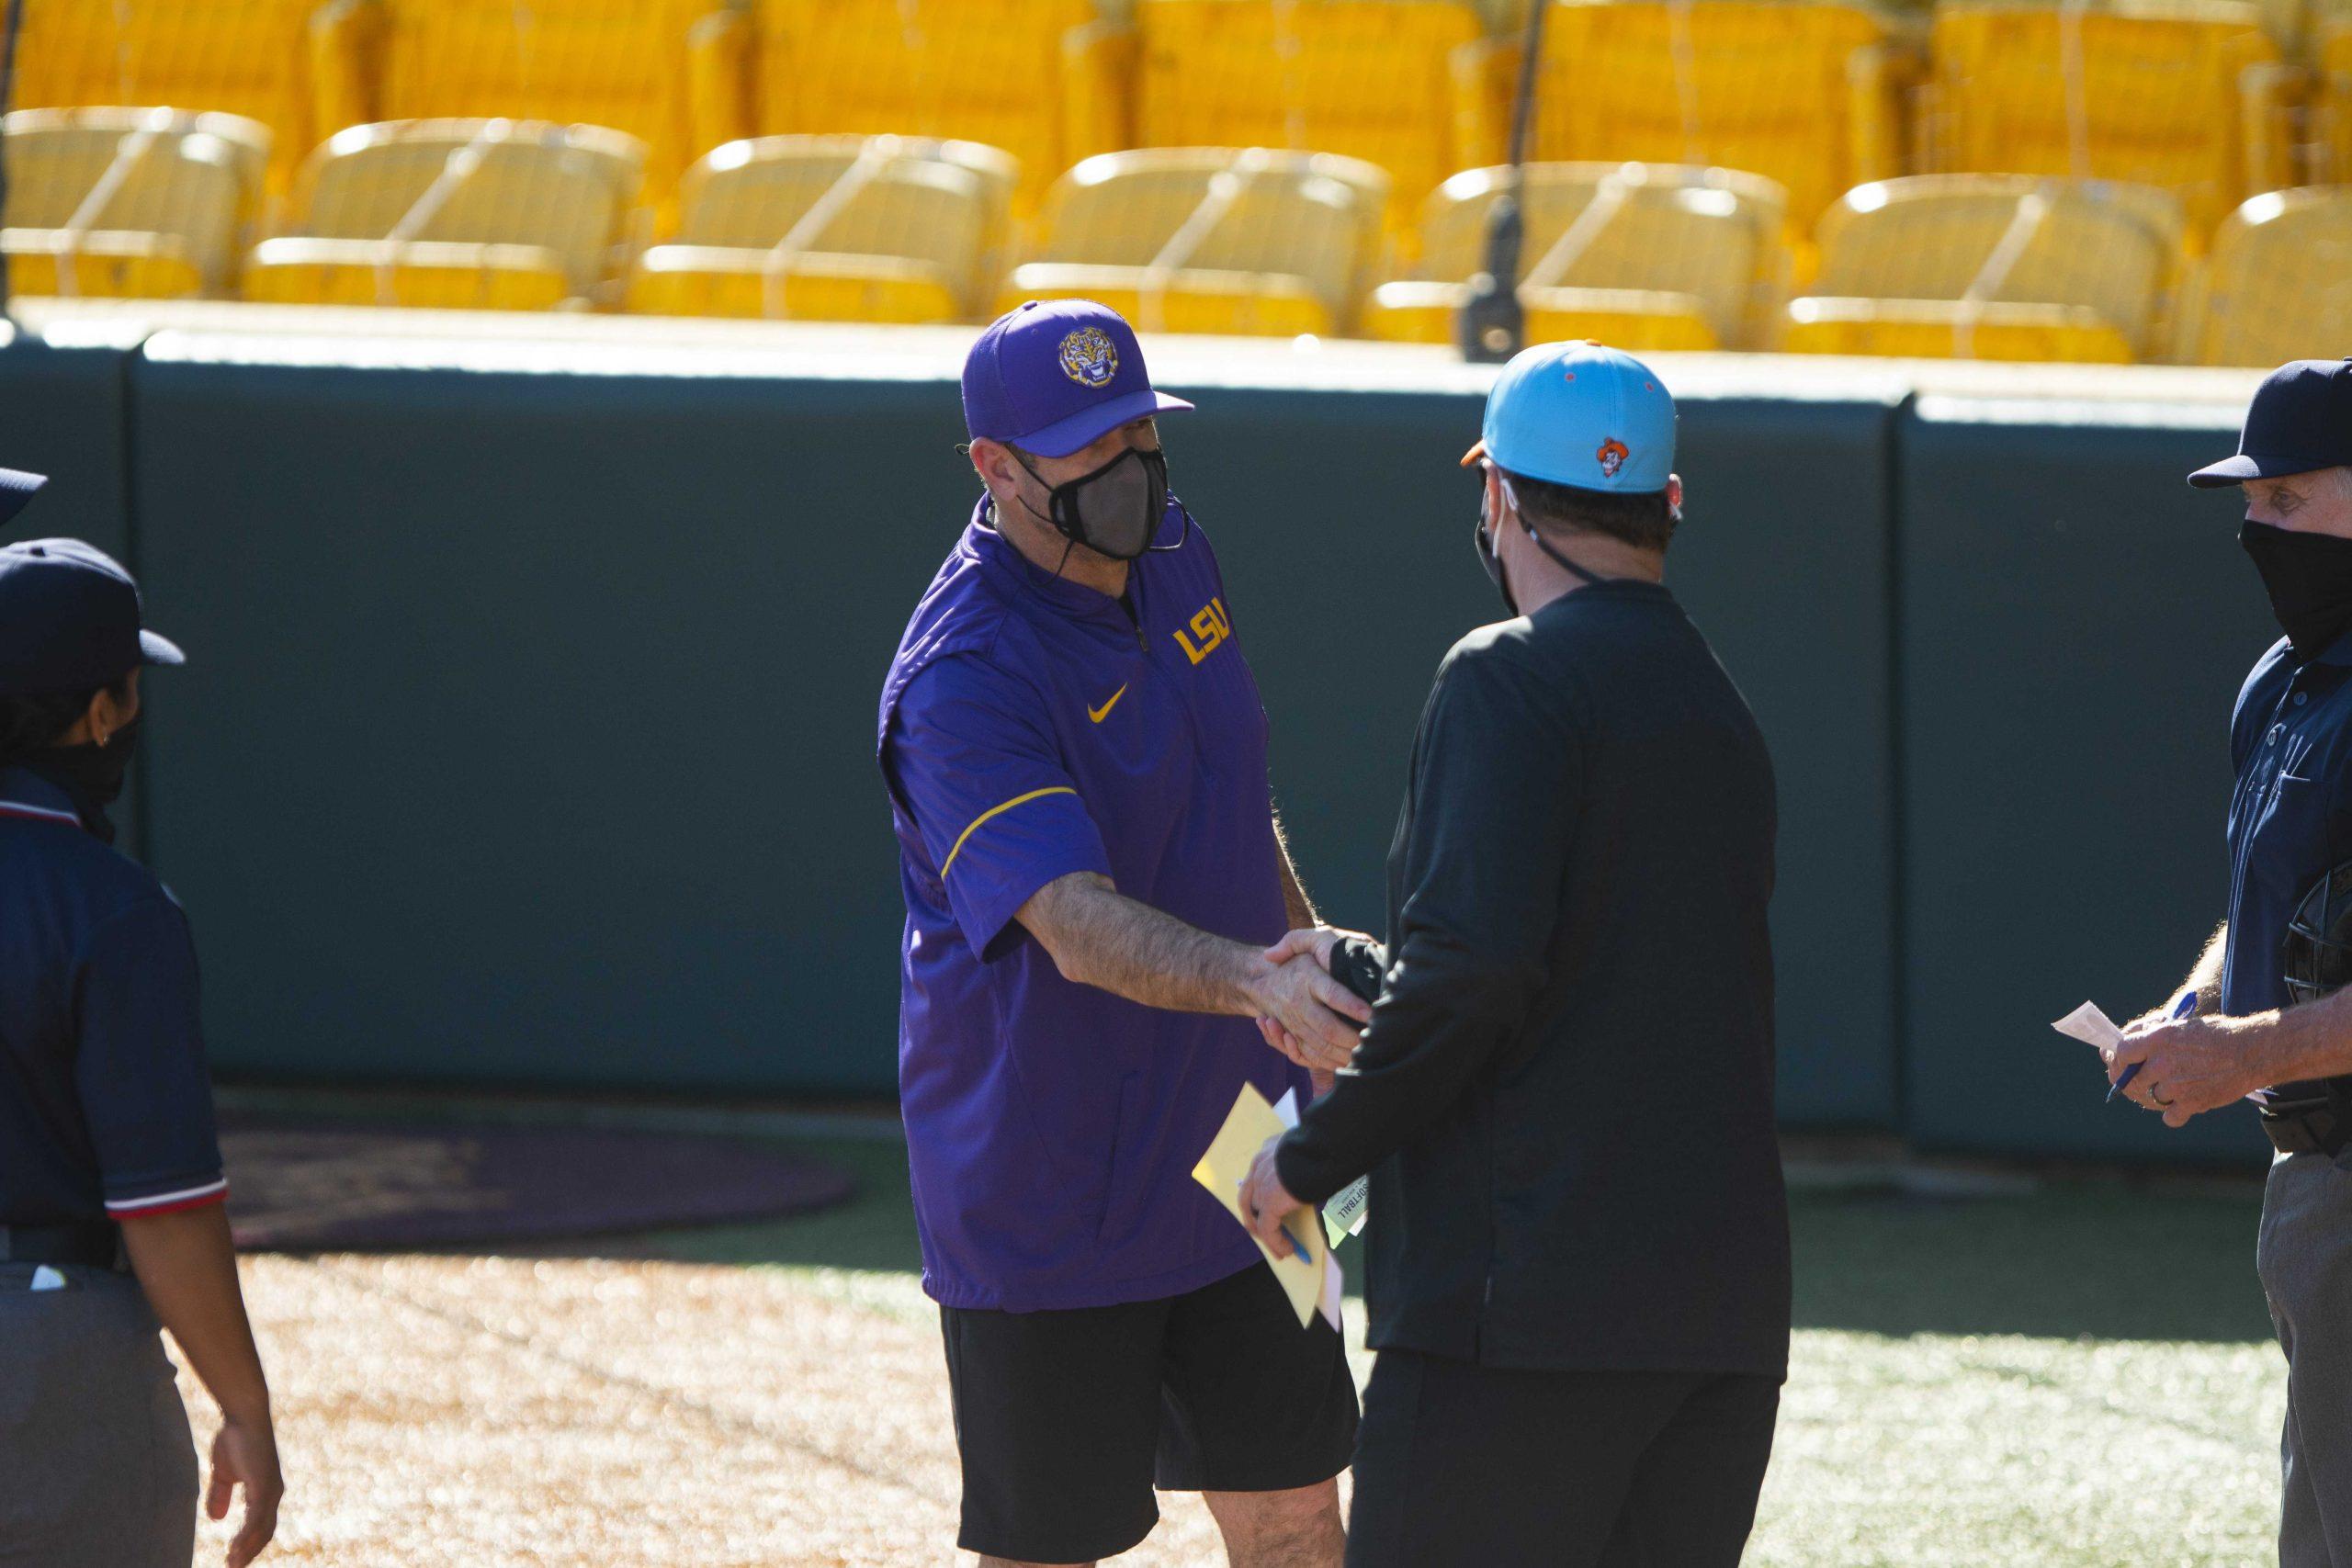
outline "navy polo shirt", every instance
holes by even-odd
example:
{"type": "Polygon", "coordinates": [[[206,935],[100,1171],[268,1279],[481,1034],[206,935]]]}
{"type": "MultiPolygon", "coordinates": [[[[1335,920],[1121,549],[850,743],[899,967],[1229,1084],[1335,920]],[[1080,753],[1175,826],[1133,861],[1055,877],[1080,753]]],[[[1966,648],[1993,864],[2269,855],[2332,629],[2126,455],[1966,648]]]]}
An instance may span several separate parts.
{"type": "Polygon", "coordinates": [[[2222,1011],[2235,1017],[2290,1005],[2280,962],[2286,929],[2302,897],[2330,869],[2352,857],[2352,632],[2347,632],[2321,654],[2299,666],[2283,637],[2258,662],[2241,690],[2233,724],[2232,740],[2236,783],[2227,824],[2232,872],[2222,1011]]]}
{"type": "Polygon", "coordinates": [[[136,1217],[221,1201],[226,1190],[198,1019],[197,960],[186,916],[153,875],[85,830],[67,793],[32,772],[0,769],[0,1224],[33,1226],[136,1217]]]}
{"type": "Polygon", "coordinates": [[[1158,542],[1177,546],[1134,561],[1125,603],[1035,568],[977,513],[915,612],[888,678],[878,714],[879,759],[890,789],[907,917],[901,953],[900,1089],[926,1291],[949,1307],[1021,1311],[1091,1307],[1179,1295],[1253,1266],[1260,1257],[1249,1236],[1191,1174],[1247,1081],[1273,1100],[1308,1077],[1266,1045],[1250,1020],[1156,1010],[1067,979],[1013,915],[1038,888],[1074,871],[1107,875],[1122,893],[1210,932],[1254,944],[1278,940],[1287,925],[1267,773],[1267,721],[1208,539],[1171,501],[1158,542]]]}

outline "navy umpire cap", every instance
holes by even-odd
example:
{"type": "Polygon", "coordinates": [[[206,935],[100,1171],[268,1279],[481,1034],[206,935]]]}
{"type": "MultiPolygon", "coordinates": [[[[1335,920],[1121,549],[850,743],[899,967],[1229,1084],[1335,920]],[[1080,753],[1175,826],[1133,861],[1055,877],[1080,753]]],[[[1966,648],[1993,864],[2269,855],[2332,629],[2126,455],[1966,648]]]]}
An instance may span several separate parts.
{"type": "Polygon", "coordinates": [[[2189,474],[2188,483],[2202,488],[2221,488],[2256,479],[2273,478],[2352,465],[2352,359],[2290,361],[2267,377],[2255,394],[2244,423],[2238,454],[2189,474]]]}
{"type": "Polygon", "coordinates": [[[141,600],[130,575],[107,554],[80,540],[52,537],[0,547],[0,696],[72,693],[112,685],[141,664],[182,665],[184,653],[169,640],[143,627],[141,600]]]}

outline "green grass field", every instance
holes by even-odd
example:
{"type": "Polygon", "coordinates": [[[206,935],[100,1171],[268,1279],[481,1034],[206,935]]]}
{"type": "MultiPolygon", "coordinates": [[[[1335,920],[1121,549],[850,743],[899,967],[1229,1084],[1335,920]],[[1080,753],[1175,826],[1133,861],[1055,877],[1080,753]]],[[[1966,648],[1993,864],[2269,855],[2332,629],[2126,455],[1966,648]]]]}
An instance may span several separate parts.
{"type": "MultiPolygon", "coordinates": [[[[247,1280],[279,1374],[295,1490],[282,1557],[329,1564],[419,1561],[413,1529],[430,1528],[436,1560],[492,1563],[878,1563],[949,1562],[956,1477],[933,1317],[919,1286],[901,1146],[870,1131],[784,1140],[854,1171],[860,1193],[848,1206],[787,1223],[561,1243],[520,1258],[254,1258],[247,1280]],[[423,1521],[397,1506],[407,1469],[422,1465],[423,1521]],[[386,1387],[401,1391],[396,1418],[376,1408],[386,1387]]],[[[2255,1564],[2269,1556],[2284,1374],[2252,1270],[2256,1184],[2110,1180],[2047,1181],[2012,1194],[1930,1200],[1829,1183],[1801,1188],[1794,1203],[1799,1332],[1772,1469],[1748,1562],[1787,1568],[2255,1564]]],[[[1198,1502],[1173,1499],[1159,1533],[1123,1564],[1216,1561],[1198,1502]]]]}
{"type": "MultiPolygon", "coordinates": [[[[2271,1549],[2284,1372],[2251,1265],[2260,1193],[2255,1182],[2046,1181],[2028,1195],[1922,1200],[1883,1191],[1798,1190],[1793,1205],[1798,1332],[1775,1458],[1749,1562],[1793,1568],[2039,1563],[2053,1568],[2254,1563],[2271,1549]]],[[[820,1152],[857,1170],[862,1194],[850,1207],[785,1224],[641,1238],[650,1252],[676,1258],[786,1269],[877,1313],[929,1315],[912,1275],[918,1266],[900,1147],[894,1142],[827,1142],[820,1152]]]]}

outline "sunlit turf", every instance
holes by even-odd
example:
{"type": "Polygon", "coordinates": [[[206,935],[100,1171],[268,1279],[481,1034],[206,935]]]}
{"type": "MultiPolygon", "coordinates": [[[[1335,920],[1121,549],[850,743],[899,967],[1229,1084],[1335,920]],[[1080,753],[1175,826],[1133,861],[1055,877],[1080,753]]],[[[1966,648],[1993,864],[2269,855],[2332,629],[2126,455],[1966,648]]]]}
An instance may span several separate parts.
{"type": "MultiPolygon", "coordinates": [[[[2109,1180],[2045,1182],[2027,1196],[1924,1201],[1884,1192],[1799,1191],[1793,1206],[1799,1326],[1773,1464],[1747,1561],[1778,1568],[2026,1564],[2053,1568],[2257,1563],[2273,1549],[2283,1374],[2251,1263],[2260,1192],[2256,1185],[2109,1180]]],[[[899,1145],[866,1138],[804,1145],[856,1171],[861,1193],[849,1207],[784,1224],[640,1238],[655,1255],[793,1269],[815,1293],[897,1318],[927,1318],[899,1145]]]]}

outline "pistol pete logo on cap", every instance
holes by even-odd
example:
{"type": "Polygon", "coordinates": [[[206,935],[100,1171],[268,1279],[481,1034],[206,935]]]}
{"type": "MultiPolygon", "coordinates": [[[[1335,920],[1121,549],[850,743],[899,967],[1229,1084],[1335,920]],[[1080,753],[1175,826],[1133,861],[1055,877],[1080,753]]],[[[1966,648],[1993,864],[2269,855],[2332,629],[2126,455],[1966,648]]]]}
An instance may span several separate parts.
{"type": "Polygon", "coordinates": [[[1118,370],[1118,357],[1115,346],[1101,329],[1090,326],[1067,334],[1060,344],[1058,358],[1065,374],[1080,385],[1098,389],[1109,384],[1118,370]]]}
{"type": "Polygon", "coordinates": [[[1619,440],[1610,437],[1596,450],[1596,457],[1605,477],[1614,478],[1631,454],[1630,449],[1619,440]]]}

